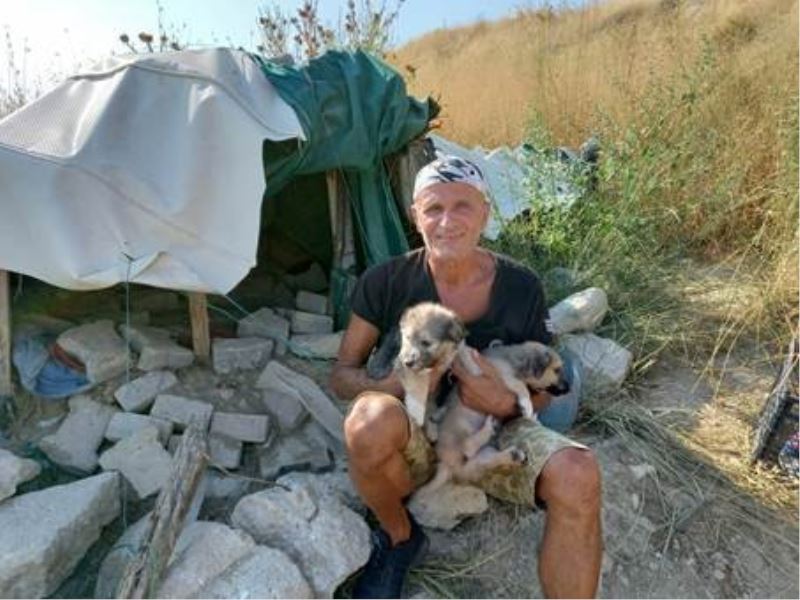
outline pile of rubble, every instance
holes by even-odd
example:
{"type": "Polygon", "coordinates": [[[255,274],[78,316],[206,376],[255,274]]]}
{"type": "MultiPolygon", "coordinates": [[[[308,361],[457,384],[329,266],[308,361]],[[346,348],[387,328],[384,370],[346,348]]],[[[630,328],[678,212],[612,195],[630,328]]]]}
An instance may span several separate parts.
{"type": "MultiPolygon", "coordinates": [[[[55,591],[98,538],[103,528],[121,515],[123,498],[154,499],[170,477],[172,456],[187,425],[198,425],[208,432],[209,467],[158,593],[164,597],[332,597],[336,587],[366,562],[369,552],[369,532],[362,507],[346,473],[346,458],[342,442],[343,405],[330,398],[312,378],[286,365],[293,362],[287,351],[333,357],[341,339],[326,311],[326,297],[299,291],[295,310],[263,308],[238,322],[238,337],[212,339],[212,369],[194,364],[193,352],[177,343],[167,331],[143,325],[115,326],[109,319],[70,328],[59,335],[58,345],[85,365],[87,376],[97,387],[69,399],[68,412],[54,431],[38,440],[38,446],[52,462],[83,477],[75,482],[14,496],[17,486],[38,476],[38,463],[0,450],[0,583],[0,597],[43,597],[55,591]],[[227,523],[196,520],[203,501],[222,497],[235,506],[227,523]],[[131,348],[138,356],[134,370],[127,372],[131,348]]],[[[590,387],[619,386],[630,368],[631,353],[608,340],[576,331],[593,329],[609,308],[603,290],[592,288],[566,299],[551,309],[552,325],[563,345],[581,361],[586,382],[590,387]]],[[[129,527],[105,559],[97,580],[96,597],[113,597],[122,572],[141,542],[146,517],[129,527]]],[[[425,519],[427,525],[447,529],[488,506],[479,489],[443,489],[445,512],[425,519]]]]}

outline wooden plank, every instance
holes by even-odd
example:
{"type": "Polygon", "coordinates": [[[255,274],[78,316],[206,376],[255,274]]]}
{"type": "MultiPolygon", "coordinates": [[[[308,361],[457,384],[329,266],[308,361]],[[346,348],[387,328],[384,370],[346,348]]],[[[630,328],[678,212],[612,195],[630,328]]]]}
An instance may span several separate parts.
{"type": "Polygon", "coordinates": [[[156,598],[163,575],[183,527],[185,519],[204,474],[208,460],[207,449],[207,435],[205,430],[193,424],[186,429],[172,462],[172,469],[170,477],[162,489],[157,499],[143,538],[143,542],[134,558],[128,565],[117,589],[117,598],[156,598]]]}
{"type": "Polygon", "coordinates": [[[200,363],[210,363],[210,340],[209,323],[206,294],[197,292],[191,292],[188,294],[189,300],[189,308],[191,324],[193,346],[194,352],[200,363]]]}
{"type": "Polygon", "coordinates": [[[11,316],[10,293],[10,275],[8,271],[0,270],[0,396],[8,396],[13,395],[13,390],[11,364],[11,316]]]}

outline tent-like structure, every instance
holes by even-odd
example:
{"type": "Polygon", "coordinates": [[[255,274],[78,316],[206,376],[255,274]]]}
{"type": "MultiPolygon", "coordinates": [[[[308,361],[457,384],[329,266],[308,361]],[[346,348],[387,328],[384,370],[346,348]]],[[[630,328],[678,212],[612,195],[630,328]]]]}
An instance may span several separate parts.
{"type": "MultiPolygon", "coordinates": [[[[330,52],[299,67],[269,61],[241,51],[214,49],[110,58],[91,71],[73,76],[40,98],[0,120],[0,271],[15,271],[71,290],[101,289],[124,281],[193,292],[228,293],[256,264],[261,232],[269,225],[297,241],[334,273],[332,284],[337,285],[336,247],[346,236],[339,224],[352,220],[353,257],[348,266],[356,270],[407,249],[401,204],[393,197],[383,159],[425,131],[436,105],[408,97],[401,77],[381,61],[362,52],[330,52]],[[306,176],[335,171],[339,175],[328,191],[345,190],[344,203],[296,194],[277,208],[270,203],[306,176]]],[[[0,313],[0,342],[9,335],[0,313]]]]}

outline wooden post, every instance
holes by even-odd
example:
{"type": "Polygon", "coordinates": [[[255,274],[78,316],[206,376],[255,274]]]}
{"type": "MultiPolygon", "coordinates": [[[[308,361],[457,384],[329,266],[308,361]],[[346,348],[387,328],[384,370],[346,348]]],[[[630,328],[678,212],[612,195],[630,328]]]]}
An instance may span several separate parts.
{"type": "Polygon", "coordinates": [[[189,306],[194,354],[195,354],[200,362],[206,364],[210,362],[210,343],[209,322],[207,306],[207,299],[205,293],[193,292],[188,293],[189,301],[189,306]]]}
{"type": "Polygon", "coordinates": [[[170,477],[158,496],[139,549],[133,560],[128,564],[117,589],[117,598],[155,598],[163,576],[195,494],[204,474],[208,460],[206,448],[206,435],[205,428],[194,425],[187,428],[172,463],[172,469],[170,477]]]}
{"type": "Polygon", "coordinates": [[[11,324],[10,285],[10,279],[8,271],[0,270],[0,397],[13,395],[12,375],[11,366],[11,324]]]}

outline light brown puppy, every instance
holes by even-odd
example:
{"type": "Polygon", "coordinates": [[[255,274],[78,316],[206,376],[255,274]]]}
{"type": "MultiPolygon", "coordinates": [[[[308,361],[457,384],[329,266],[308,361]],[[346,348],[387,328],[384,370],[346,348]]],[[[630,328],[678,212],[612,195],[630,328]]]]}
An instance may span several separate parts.
{"type": "Polygon", "coordinates": [[[453,312],[439,304],[427,302],[415,305],[404,312],[400,322],[400,348],[395,364],[395,369],[404,388],[406,409],[410,417],[420,426],[424,428],[433,442],[436,438],[436,431],[430,419],[432,415],[429,399],[431,378],[434,372],[442,373],[448,369],[459,351],[465,349],[464,342],[466,331],[463,324],[453,312]]]}

